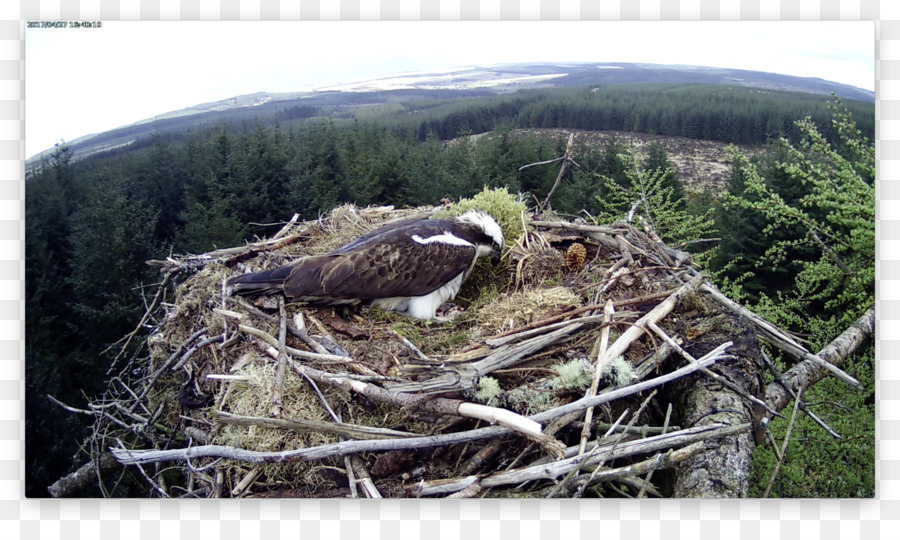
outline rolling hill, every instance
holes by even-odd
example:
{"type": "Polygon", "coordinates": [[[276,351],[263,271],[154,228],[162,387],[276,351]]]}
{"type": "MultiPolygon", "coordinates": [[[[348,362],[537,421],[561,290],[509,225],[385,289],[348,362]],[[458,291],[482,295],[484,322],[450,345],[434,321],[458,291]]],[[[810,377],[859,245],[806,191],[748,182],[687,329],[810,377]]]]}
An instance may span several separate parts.
{"type": "MultiPolygon", "coordinates": [[[[74,159],[80,159],[96,153],[129,146],[155,133],[172,134],[222,124],[240,124],[260,119],[289,121],[314,117],[339,118],[367,107],[395,105],[405,103],[483,97],[525,90],[599,85],[666,83],[720,85],[827,95],[832,92],[844,99],[874,102],[874,92],[817,78],[805,78],[763,72],[682,65],[611,63],[564,64],[533,63],[461,68],[440,71],[408,73],[305,89],[288,93],[258,92],[169,112],[106,132],[84,136],[70,142],[74,159]]],[[[48,149],[26,160],[26,174],[30,173],[52,149],[48,149]]]]}

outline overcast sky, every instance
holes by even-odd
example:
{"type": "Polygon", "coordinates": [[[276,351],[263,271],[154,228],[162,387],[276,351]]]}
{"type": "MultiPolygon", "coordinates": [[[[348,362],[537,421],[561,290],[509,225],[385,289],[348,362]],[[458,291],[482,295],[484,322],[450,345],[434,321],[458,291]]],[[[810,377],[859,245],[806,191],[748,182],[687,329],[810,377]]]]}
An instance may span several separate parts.
{"type": "Polygon", "coordinates": [[[30,157],[58,142],[126,125],[170,111],[259,91],[283,93],[327,84],[413,71],[518,62],[639,62],[736,68],[826,79],[874,91],[874,22],[779,21],[715,22],[476,21],[469,22],[369,21],[254,22],[250,21],[104,21],[101,28],[26,29],[26,155],[30,157]]]}

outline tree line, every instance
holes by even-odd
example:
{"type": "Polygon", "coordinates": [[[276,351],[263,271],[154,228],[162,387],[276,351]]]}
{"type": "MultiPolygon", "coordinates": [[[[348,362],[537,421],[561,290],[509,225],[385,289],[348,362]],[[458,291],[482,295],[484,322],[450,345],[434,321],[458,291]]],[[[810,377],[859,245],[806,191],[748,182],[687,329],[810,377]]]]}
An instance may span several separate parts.
{"type": "MultiPolygon", "coordinates": [[[[431,118],[420,119],[425,111],[400,125],[415,131],[420,141],[432,133],[443,139],[450,139],[469,133],[479,133],[491,130],[499,123],[506,123],[516,128],[560,128],[602,131],[623,131],[685,137],[745,145],[762,144],[782,136],[795,143],[804,135],[794,122],[809,116],[829,139],[834,136],[823,96],[800,93],[780,92],[737,86],[675,84],[650,84],[646,85],[614,85],[526,91],[469,102],[455,102],[429,108],[431,118]]],[[[874,133],[873,104],[848,101],[845,105],[856,115],[858,128],[871,139],[874,133]]],[[[410,110],[418,110],[419,104],[410,104],[410,110]]]]}

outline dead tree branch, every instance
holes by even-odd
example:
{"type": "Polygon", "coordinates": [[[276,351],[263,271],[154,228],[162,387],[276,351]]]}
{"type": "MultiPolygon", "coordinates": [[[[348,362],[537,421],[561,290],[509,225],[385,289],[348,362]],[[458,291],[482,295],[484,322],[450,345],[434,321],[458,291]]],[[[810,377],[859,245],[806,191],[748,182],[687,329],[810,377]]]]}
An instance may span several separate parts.
{"type": "MultiPolygon", "coordinates": [[[[799,363],[783,374],[782,380],[785,386],[778,382],[772,382],[766,388],[766,401],[774,410],[781,410],[789,403],[792,397],[786,387],[790,388],[796,396],[829,374],[819,362],[807,359],[799,363]]],[[[816,356],[831,365],[838,365],[854,353],[866,342],[875,335],[875,309],[873,305],[848,328],[828,345],[819,351],[816,356]]]]}

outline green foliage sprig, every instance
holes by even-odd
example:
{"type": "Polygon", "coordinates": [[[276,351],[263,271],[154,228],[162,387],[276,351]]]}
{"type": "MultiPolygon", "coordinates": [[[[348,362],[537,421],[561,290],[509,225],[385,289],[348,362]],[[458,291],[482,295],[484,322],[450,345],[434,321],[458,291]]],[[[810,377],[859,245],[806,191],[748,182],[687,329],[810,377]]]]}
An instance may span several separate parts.
{"type": "Polygon", "coordinates": [[[714,224],[709,210],[697,216],[687,211],[684,198],[676,195],[685,191],[671,168],[645,169],[641,163],[641,156],[635,153],[627,153],[620,156],[620,160],[631,165],[623,171],[626,179],[624,184],[604,175],[599,175],[601,195],[595,197],[600,211],[593,217],[596,223],[609,223],[626,218],[632,211],[642,216],[653,225],[660,237],[674,247],[695,240],[708,237],[714,234],[714,224]]]}
{"type": "Polygon", "coordinates": [[[782,138],[779,142],[784,158],[777,163],[777,169],[788,179],[802,186],[805,191],[794,203],[786,201],[774,186],[742,152],[732,149],[735,162],[744,172],[744,194],[726,195],[725,206],[756,212],[766,218],[763,234],[770,236],[791,228],[802,231],[801,235],[775,240],[757,265],[799,264],[800,269],[795,278],[790,294],[780,293],[774,298],[762,296],[758,307],[774,319],[808,331],[822,322],[811,323],[810,313],[821,314],[832,335],[846,327],[874,302],[875,208],[874,175],[874,145],[860,133],[847,109],[835,97],[833,126],[838,138],[834,143],[828,142],[809,118],[796,122],[805,137],[797,146],[782,138]],[[791,256],[801,247],[815,248],[819,255],[809,260],[791,260],[791,256]]]}

